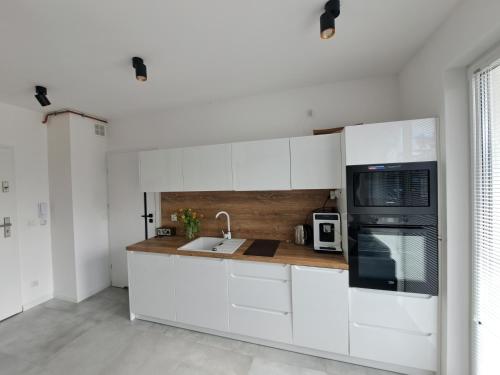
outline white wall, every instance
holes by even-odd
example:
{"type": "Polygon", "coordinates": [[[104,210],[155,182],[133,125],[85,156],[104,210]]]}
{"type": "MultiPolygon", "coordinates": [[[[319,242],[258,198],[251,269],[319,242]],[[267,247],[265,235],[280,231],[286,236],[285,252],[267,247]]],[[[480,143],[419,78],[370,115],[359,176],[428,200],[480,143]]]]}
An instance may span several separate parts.
{"type": "Polygon", "coordinates": [[[52,297],[53,292],[52,281],[50,219],[47,225],[40,225],[37,214],[37,202],[49,202],[46,126],[41,123],[42,117],[40,113],[0,103],[0,144],[14,147],[15,157],[18,219],[18,238],[20,253],[22,285],[22,295],[23,305],[25,309],[29,308],[52,297]]]}
{"type": "Polygon", "coordinates": [[[468,375],[470,371],[469,351],[470,347],[470,261],[471,257],[470,214],[470,132],[468,102],[468,92],[466,67],[488,49],[500,41],[500,24],[497,19],[500,12],[500,0],[468,0],[460,4],[443,24],[406,66],[400,74],[400,85],[403,115],[407,118],[427,117],[436,115],[440,117],[442,197],[443,239],[442,255],[443,273],[442,285],[443,309],[442,321],[443,339],[442,373],[453,375],[468,375]]]}
{"type": "Polygon", "coordinates": [[[56,297],[74,302],[79,302],[110,285],[110,272],[108,232],[106,161],[107,138],[94,135],[94,121],[73,115],[65,114],[50,118],[48,123],[49,159],[49,177],[53,222],[52,229],[54,276],[54,293],[56,297]]]}
{"type": "Polygon", "coordinates": [[[180,108],[131,117],[114,119],[111,129],[109,143],[109,150],[145,149],[158,147],[185,146],[222,143],[238,141],[296,136],[312,134],[312,129],[335,127],[365,122],[376,122],[400,119],[399,86],[397,76],[383,77],[316,86],[276,93],[265,94],[209,104],[187,106],[180,108]],[[312,117],[308,116],[308,110],[312,110],[312,117]]]}

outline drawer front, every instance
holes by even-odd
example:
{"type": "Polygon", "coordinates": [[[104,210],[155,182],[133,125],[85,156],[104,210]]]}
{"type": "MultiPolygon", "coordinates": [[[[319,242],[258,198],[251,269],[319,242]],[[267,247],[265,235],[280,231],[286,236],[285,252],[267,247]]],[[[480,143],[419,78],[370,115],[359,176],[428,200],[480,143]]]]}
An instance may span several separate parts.
{"type": "Polygon", "coordinates": [[[230,265],[231,274],[238,276],[243,276],[259,278],[264,278],[282,280],[290,280],[290,266],[283,264],[276,264],[260,262],[240,261],[231,261],[231,267],[230,265]]]}
{"type": "Polygon", "coordinates": [[[437,371],[437,334],[422,334],[411,332],[363,325],[355,323],[350,323],[350,355],[356,357],[420,369],[432,371],[437,371]]]}
{"type": "Polygon", "coordinates": [[[292,314],[287,312],[277,312],[245,307],[232,304],[230,307],[230,332],[247,336],[273,341],[292,344],[292,314]]]}
{"type": "Polygon", "coordinates": [[[229,282],[229,291],[230,301],[232,304],[276,311],[281,312],[291,312],[291,289],[289,280],[265,279],[260,279],[251,277],[230,275],[229,282]]]}
{"type": "Polygon", "coordinates": [[[411,331],[425,333],[437,333],[438,306],[438,297],[434,296],[418,295],[410,295],[401,293],[397,293],[374,291],[362,289],[350,288],[350,321],[356,323],[401,329],[411,331]]]}

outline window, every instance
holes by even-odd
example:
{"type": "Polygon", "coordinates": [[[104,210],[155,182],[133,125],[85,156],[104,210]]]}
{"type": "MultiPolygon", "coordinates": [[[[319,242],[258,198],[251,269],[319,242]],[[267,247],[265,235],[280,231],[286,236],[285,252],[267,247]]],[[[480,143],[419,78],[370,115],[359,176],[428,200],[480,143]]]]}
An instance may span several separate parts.
{"type": "Polygon", "coordinates": [[[472,315],[472,363],[474,375],[490,375],[498,373],[498,356],[500,345],[500,60],[482,69],[475,71],[473,77],[473,112],[474,116],[473,141],[473,243],[472,296],[473,308],[472,315]]]}

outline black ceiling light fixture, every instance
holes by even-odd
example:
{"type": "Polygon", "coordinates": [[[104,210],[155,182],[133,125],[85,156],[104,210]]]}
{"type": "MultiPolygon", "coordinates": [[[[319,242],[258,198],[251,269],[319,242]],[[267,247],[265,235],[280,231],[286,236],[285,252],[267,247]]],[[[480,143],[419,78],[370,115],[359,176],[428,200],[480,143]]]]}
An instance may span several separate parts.
{"type": "Polygon", "coordinates": [[[136,77],[137,80],[142,82],[147,81],[147,69],[145,64],[144,63],[142,58],[138,57],[133,57],[132,60],[133,68],[135,69],[136,77]]]}
{"type": "Polygon", "coordinates": [[[320,19],[321,39],[328,39],[332,38],[335,34],[335,19],[339,16],[340,12],[340,0],[329,0],[325,5],[325,12],[321,15],[320,19]]]}
{"type": "Polygon", "coordinates": [[[47,97],[47,90],[45,87],[41,86],[36,86],[35,88],[36,92],[35,97],[37,99],[41,106],[47,106],[51,104],[47,97]]]}

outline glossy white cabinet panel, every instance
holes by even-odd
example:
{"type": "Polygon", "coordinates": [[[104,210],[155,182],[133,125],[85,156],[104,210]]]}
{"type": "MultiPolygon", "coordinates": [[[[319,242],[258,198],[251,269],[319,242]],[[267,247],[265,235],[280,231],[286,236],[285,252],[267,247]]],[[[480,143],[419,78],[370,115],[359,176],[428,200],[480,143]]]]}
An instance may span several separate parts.
{"type": "Polygon", "coordinates": [[[232,143],[232,161],[234,188],[239,191],[290,190],[290,142],[288,138],[285,139],[276,139],[250,142],[232,143]]]}
{"type": "Polygon", "coordinates": [[[287,343],[292,343],[292,314],[288,312],[284,312],[270,311],[262,309],[258,309],[235,305],[230,305],[230,332],[272,341],[287,343]]]}
{"type": "Polygon", "coordinates": [[[384,163],[397,163],[410,162],[433,161],[437,160],[436,146],[437,144],[437,120],[433,118],[425,119],[373,124],[369,124],[353,126],[346,126],[345,131],[346,165],[360,165],[384,163]]]}
{"type": "Polygon", "coordinates": [[[250,277],[229,275],[229,289],[230,303],[238,305],[284,312],[291,312],[291,292],[290,281],[285,280],[262,279],[250,277]]]}
{"type": "Polygon", "coordinates": [[[279,280],[290,280],[290,265],[280,264],[264,263],[260,262],[240,261],[230,261],[230,271],[233,275],[240,276],[244,276],[258,278],[265,278],[279,280]]]}
{"type": "Polygon", "coordinates": [[[438,307],[438,297],[425,295],[369,290],[370,289],[350,288],[350,321],[356,323],[395,328],[400,329],[427,334],[428,333],[437,333],[438,307]]]}
{"type": "Polygon", "coordinates": [[[142,192],[177,192],[183,190],[182,165],[182,154],[180,149],[169,149],[167,150],[156,150],[139,152],[140,184],[142,192]]]}
{"type": "Polygon", "coordinates": [[[291,167],[291,185],[292,189],[334,189],[341,188],[341,170],[342,166],[341,155],[341,134],[329,134],[325,135],[298,137],[290,139],[291,167]]]}
{"type": "Polygon", "coordinates": [[[350,355],[356,357],[420,369],[432,371],[436,371],[437,367],[437,334],[424,334],[377,327],[354,323],[350,323],[350,355]]]}
{"type": "Polygon", "coordinates": [[[347,355],[349,342],[348,331],[348,271],[298,266],[292,266],[292,289],[293,311],[293,341],[295,345],[334,353],[347,355]]]}
{"type": "Polygon", "coordinates": [[[128,252],[127,255],[129,274],[129,293],[131,314],[142,315],[171,321],[175,320],[174,278],[173,259],[171,255],[144,253],[138,252],[128,252]]]}
{"type": "Polygon", "coordinates": [[[214,145],[184,148],[182,150],[182,163],[183,183],[184,191],[228,191],[233,190],[231,150],[231,144],[222,144],[220,145],[214,145]]]}
{"type": "Polygon", "coordinates": [[[228,331],[228,304],[227,267],[227,261],[222,259],[201,257],[179,256],[175,256],[175,280],[176,288],[175,293],[177,321],[196,326],[222,331],[228,331]]]}

